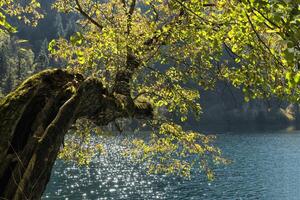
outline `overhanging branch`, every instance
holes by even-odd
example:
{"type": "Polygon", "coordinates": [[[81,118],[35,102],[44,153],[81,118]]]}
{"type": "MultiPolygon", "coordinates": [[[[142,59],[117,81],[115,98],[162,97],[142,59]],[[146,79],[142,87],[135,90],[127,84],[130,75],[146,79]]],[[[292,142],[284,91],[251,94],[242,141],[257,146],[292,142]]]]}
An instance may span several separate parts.
{"type": "Polygon", "coordinates": [[[85,12],[79,2],[79,0],[75,0],[77,7],[75,9],[88,20],[97,27],[101,30],[103,29],[103,26],[94,19],[86,12],[85,12]]]}

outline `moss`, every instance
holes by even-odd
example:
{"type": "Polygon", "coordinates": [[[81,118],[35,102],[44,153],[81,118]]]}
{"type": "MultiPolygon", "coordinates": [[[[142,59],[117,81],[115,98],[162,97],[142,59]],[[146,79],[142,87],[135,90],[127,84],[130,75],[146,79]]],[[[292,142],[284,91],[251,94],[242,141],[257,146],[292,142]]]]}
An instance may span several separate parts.
{"type": "Polygon", "coordinates": [[[55,72],[57,70],[46,70],[39,73],[33,75],[20,84],[16,89],[16,90],[8,94],[6,97],[2,98],[0,103],[0,107],[7,106],[9,105],[10,101],[13,101],[18,99],[26,94],[27,94],[33,89],[40,85],[43,76],[48,75],[55,72]]]}
{"type": "Polygon", "coordinates": [[[80,82],[84,78],[79,74],[73,74],[65,70],[57,69],[48,69],[41,72],[35,74],[30,77],[20,84],[16,89],[5,97],[1,99],[0,100],[0,109],[11,101],[17,100],[25,95],[29,94],[35,89],[39,87],[41,87],[42,83],[48,84],[44,87],[55,88],[56,88],[60,87],[66,83],[66,82],[71,81],[77,78],[80,82]]]}
{"type": "Polygon", "coordinates": [[[1,137],[0,146],[0,162],[3,160],[9,145],[8,141],[9,142],[13,136],[16,127],[24,112],[29,104],[36,95],[41,96],[37,98],[45,98],[48,96],[55,96],[59,93],[64,93],[69,94],[75,91],[66,91],[62,90],[67,83],[72,82],[76,79],[84,79],[79,75],[75,75],[71,73],[64,70],[58,69],[49,69],[33,75],[27,79],[22,83],[12,92],[5,97],[0,100],[0,133],[1,137]]]}
{"type": "MultiPolygon", "coordinates": [[[[0,194],[8,188],[12,188],[7,190],[15,192],[15,189],[10,184],[11,181],[10,176],[22,178],[11,174],[21,173],[23,164],[27,166],[32,153],[38,144],[36,134],[42,135],[44,133],[43,129],[47,127],[49,123],[53,120],[60,108],[75,92],[79,83],[84,78],[78,74],[73,74],[64,70],[58,69],[51,69],[43,71],[32,76],[19,85],[16,90],[0,100],[0,176],[0,194]],[[8,161],[8,157],[16,153],[20,156],[18,156],[22,162],[22,166],[14,161],[8,161]],[[49,99],[53,101],[50,107],[44,107],[49,103],[49,99]],[[5,162],[10,162],[5,165],[3,163],[5,162]]],[[[49,145],[45,143],[45,149],[51,144],[56,142],[51,139],[57,137],[53,135],[49,140],[49,145]]],[[[64,113],[63,117],[67,117],[71,111],[64,113]]],[[[60,141],[57,147],[59,150],[60,141]]]]}

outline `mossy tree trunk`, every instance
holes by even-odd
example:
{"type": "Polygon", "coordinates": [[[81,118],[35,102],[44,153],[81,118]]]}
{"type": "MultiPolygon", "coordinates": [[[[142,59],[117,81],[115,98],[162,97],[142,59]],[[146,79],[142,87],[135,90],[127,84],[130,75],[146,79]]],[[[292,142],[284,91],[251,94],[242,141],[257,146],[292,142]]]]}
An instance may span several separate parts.
{"type": "Polygon", "coordinates": [[[107,124],[117,118],[124,117],[147,118],[152,116],[152,106],[146,102],[135,102],[127,93],[129,88],[121,89],[122,85],[128,86],[128,84],[123,84],[117,83],[114,91],[109,92],[97,79],[91,78],[84,79],[80,74],[73,74],[63,70],[56,69],[44,71],[31,77],[24,82],[14,91],[0,101],[0,199],[40,199],[49,180],[53,166],[65,135],[71,125],[79,118],[86,118],[92,121],[97,125],[102,126],[107,124]]]}

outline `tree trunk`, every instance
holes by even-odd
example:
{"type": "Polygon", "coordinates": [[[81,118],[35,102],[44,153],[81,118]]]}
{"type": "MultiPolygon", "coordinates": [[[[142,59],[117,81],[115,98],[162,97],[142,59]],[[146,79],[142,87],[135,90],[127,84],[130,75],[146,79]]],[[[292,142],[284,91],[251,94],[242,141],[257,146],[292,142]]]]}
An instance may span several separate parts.
{"type": "Polygon", "coordinates": [[[101,126],[105,125],[119,117],[128,117],[145,118],[152,117],[152,106],[146,102],[137,102],[116,92],[110,93],[102,85],[97,79],[91,78],[84,79],[82,75],[78,74],[73,74],[63,70],[56,69],[54,70],[47,70],[37,74],[28,79],[19,86],[16,90],[0,101],[0,199],[40,199],[49,180],[53,166],[65,135],[72,124],[79,118],[83,117],[92,121],[97,125],[101,126]]]}

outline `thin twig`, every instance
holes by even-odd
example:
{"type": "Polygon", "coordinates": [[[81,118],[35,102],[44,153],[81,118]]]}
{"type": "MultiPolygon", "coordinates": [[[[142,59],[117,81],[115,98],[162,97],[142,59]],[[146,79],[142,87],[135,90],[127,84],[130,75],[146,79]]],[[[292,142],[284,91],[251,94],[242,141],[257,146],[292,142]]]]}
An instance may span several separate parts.
{"type": "Polygon", "coordinates": [[[272,52],[269,46],[265,43],[256,30],[254,25],[249,16],[247,13],[245,13],[249,23],[250,23],[250,25],[255,34],[260,42],[260,43],[264,44],[263,45],[274,58],[278,64],[284,67],[284,66],[272,52]]]}
{"type": "Polygon", "coordinates": [[[87,19],[93,24],[99,28],[101,31],[103,28],[104,27],[100,24],[87,13],[84,11],[79,2],[79,0],[75,0],[77,7],[75,9],[80,12],[81,16],[82,15],[87,19]]]}

